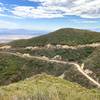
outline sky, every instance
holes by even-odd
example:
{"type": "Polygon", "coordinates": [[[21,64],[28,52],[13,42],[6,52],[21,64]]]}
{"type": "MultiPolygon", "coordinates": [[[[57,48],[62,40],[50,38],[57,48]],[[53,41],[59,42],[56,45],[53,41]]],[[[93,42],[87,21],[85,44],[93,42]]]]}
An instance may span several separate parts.
{"type": "Polygon", "coordinates": [[[49,31],[47,32],[56,30],[60,28],[72,28],[87,29],[91,30],[100,31],[100,0],[0,0],[0,29],[24,29],[28,30],[49,31]]]}

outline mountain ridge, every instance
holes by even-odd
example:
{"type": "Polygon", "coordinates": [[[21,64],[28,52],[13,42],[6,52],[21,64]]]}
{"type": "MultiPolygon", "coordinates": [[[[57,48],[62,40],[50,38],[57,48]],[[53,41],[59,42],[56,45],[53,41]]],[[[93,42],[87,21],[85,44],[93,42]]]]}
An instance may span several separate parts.
{"type": "Polygon", "coordinates": [[[100,34],[99,34],[100,32],[96,32],[87,30],[76,29],[68,28],[62,28],[64,29],[60,29],[50,33],[37,37],[25,40],[22,40],[14,41],[10,43],[9,44],[16,47],[20,47],[31,46],[42,46],[47,44],[50,43],[55,45],[56,44],[62,44],[73,45],[84,44],[88,44],[98,42],[100,42],[100,34]]]}

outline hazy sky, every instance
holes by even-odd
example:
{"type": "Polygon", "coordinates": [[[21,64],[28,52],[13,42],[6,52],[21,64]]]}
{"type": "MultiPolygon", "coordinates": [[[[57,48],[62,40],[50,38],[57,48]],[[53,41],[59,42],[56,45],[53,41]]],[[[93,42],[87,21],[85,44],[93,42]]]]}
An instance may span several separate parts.
{"type": "Polygon", "coordinates": [[[100,0],[0,0],[0,28],[17,29],[23,29],[40,30],[49,30],[49,31],[64,27],[68,27],[79,28],[88,29],[99,30],[100,28],[100,0]]]}

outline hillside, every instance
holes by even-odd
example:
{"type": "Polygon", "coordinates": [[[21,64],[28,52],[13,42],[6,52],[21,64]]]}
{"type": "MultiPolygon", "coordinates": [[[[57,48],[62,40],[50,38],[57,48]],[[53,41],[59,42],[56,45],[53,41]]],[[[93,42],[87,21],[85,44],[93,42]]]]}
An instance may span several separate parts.
{"type": "MultiPolygon", "coordinates": [[[[17,82],[24,79],[32,76],[38,74],[44,73],[44,72],[50,75],[52,75],[58,77],[62,75],[64,72],[64,79],[69,80],[69,81],[78,83],[83,86],[89,88],[97,87],[92,83],[84,76],[79,72],[75,66],[76,65],[72,65],[69,63],[66,64],[55,62],[45,60],[48,58],[43,58],[41,55],[40,59],[38,56],[31,56],[36,58],[31,58],[30,56],[26,56],[20,55],[19,57],[19,54],[7,52],[3,53],[3,51],[0,55],[0,70],[1,68],[0,73],[0,85],[5,85],[15,82],[17,82]]],[[[57,61],[59,61],[58,59],[57,61]]]]}
{"type": "Polygon", "coordinates": [[[100,82],[100,47],[98,48],[86,59],[85,58],[84,64],[85,62],[85,67],[93,71],[96,75],[94,76],[98,77],[98,81],[100,82]]]}
{"type": "Polygon", "coordinates": [[[63,80],[55,77],[49,76],[44,74],[42,75],[38,75],[30,78],[23,81],[6,86],[0,87],[0,100],[16,100],[14,99],[19,100],[100,100],[100,91],[98,90],[89,90],[80,86],[80,85],[63,80]]]}
{"type": "Polygon", "coordinates": [[[70,65],[67,66],[67,68],[64,64],[62,68],[62,64],[51,63],[42,61],[37,59],[29,59],[26,57],[27,58],[22,58],[14,55],[3,53],[1,54],[0,52],[0,85],[6,85],[11,83],[16,82],[20,80],[22,80],[28,77],[30,77],[34,75],[43,73],[44,72],[48,74],[55,75],[53,76],[58,76],[62,74],[65,70],[67,70],[68,67],[70,67],[70,65]]]}
{"type": "Polygon", "coordinates": [[[95,51],[95,48],[91,47],[87,47],[75,49],[67,49],[57,48],[53,48],[49,49],[51,48],[45,48],[47,47],[41,48],[40,46],[41,49],[32,50],[30,49],[18,49],[17,51],[17,49],[12,52],[17,52],[29,54],[35,56],[45,56],[51,58],[56,57],[54,56],[59,55],[63,58],[61,59],[67,61],[72,61],[81,63],[91,54],[95,51]]]}
{"type": "Polygon", "coordinates": [[[87,44],[98,42],[100,42],[100,33],[98,32],[94,32],[86,30],[74,29],[68,28],[64,28],[66,29],[60,29],[54,32],[52,32],[48,34],[41,36],[33,38],[26,40],[20,40],[14,41],[10,43],[9,44],[15,47],[19,47],[32,46],[42,46],[47,44],[50,43],[55,45],[56,44],[63,44],[72,45],[87,44]]]}

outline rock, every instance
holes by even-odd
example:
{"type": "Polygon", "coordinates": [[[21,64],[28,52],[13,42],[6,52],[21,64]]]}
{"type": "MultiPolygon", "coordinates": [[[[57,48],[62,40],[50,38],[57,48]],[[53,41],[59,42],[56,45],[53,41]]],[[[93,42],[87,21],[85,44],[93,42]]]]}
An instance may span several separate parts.
{"type": "Polygon", "coordinates": [[[62,47],[62,45],[56,45],[57,50],[58,49],[61,49],[62,47]]]}
{"type": "Polygon", "coordinates": [[[49,60],[49,58],[45,56],[42,56],[43,59],[48,60],[49,60]]]}
{"type": "Polygon", "coordinates": [[[62,60],[62,57],[59,55],[54,56],[52,59],[55,60],[62,60]]]}
{"type": "Polygon", "coordinates": [[[83,71],[87,74],[92,74],[94,72],[90,71],[92,70],[86,69],[83,71]]]}
{"type": "Polygon", "coordinates": [[[30,54],[23,54],[23,57],[30,57],[30,54]]]}
{"type": "Polygon", "coordinates": [[[55,48],[56,47],[50,44],[48,44],[45,46],[48,50],[49,49],[55,48]]]}

